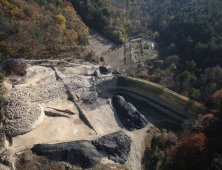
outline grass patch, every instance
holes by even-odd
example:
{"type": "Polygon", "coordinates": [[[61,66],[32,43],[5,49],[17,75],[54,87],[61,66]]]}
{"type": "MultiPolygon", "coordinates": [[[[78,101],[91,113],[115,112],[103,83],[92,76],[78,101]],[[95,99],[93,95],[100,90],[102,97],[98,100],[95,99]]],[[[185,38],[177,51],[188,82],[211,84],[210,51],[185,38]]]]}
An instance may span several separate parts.
{"type": "Polygon", "coordinates": [[[149,94],[175,106],[192,114],[197,115],[202,113],[206,111],[201,107],[197,106],[192,100],[187,101],[167,91],[168,89],[161,86],[157,87],[150,84],[143,80],[137,78],[127,77],[119,77],[117,82],[117,86],[121,87],[125,87],[130,88],[141,91],[145,93],[149,94]]]}

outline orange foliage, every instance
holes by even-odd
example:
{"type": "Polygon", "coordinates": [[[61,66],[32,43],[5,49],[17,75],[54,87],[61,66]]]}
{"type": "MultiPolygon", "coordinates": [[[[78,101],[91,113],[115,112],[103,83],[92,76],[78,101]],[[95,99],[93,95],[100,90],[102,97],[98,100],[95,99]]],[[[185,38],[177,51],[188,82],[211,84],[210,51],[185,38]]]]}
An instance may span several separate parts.
{"type": "Polygon", "coordinates": [[[222,107],[221,104],[222,106],[222,89],[217,91],[212,95],[212,99],[214,103],[217,108],[222,107]]]}
{"type": "Polygon", "coordinates": [[[201,152],[206,148],[207,140],[207,138],[205,134],[203,133],[196,133],[194,136],[190,137],[188,136],[190,135],[186,135],[180,142],[180,143],[172,148],[174,152],[176,152],[181,149],[184,150],[184,155],[189,149],[189,153],[192,149],[193,150],[201,152]]]}
{"type": "Polygon", "coordinates": [[[174,168],[177,169],[183,170],[192,169],[200,169],[204,167],[206,162],[207,164],[209,160],[213,159],[212,155],[207,148],[208,140],[208,139],[204,133],[197,133],[190,137],[188,133],[176,146],[171,147],[171,149],[167,151],[168,155],[172,156],[172,159],[174,164],[174,168]],[[204,162],[205,158],[207,161],[204,162]]]}
{"type": "Polygon", "coordinates": [[[9,45],[7,45],[5,41],[2,41],[1,44],[1,48],[2,54],[5,56],[14,54],[13,53],[13,52],[9,45]]]}
{"type": "Polygon", "coordinates": [[[161,23],[161,26],[163,26],[167,24],[167,23],[164,19],[161,23]]]}
{"type": "Polygon", "coordinates": [[[40,6],[37,4],[36,3],[32,3],[33,6],[39,9],[40,9],[40,6]]]}
{"type": "Polygon", "coordinates": [[[208,115],[204,115],[202,119],[203,122],[211,122],[219,119],[216,117],[214,116],[216,115],[210,114],[206,114],[208,115]]]}
{"type": "Polygon", "coordinates": [[[172,15],[170,18],[170,20],[174,19],[176,17],[172,15]]]}
{"type": "Polygon", "coordinates": [[[78,34],[76,32],[76,30],[75,32],[72,28],[71,30],[72,34],[75,40],[76,39],[78,38],[78,34]]]}
{"type": "Polygon", "coordinates": [[[111,10],[112,14],[115,14],[116,12],[116,11],[115,7],[112,7],[111,10]]]}

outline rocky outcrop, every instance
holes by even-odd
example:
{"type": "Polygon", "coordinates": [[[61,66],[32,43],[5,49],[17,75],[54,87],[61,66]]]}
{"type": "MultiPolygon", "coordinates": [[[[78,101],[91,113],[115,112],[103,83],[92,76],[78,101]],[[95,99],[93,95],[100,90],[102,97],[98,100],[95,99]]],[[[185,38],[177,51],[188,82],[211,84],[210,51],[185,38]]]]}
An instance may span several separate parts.
{"type": "Polygon", "coordinates": [[[133,131],[135,129],[140,129],[145,127],[148,123],[148,122],[144,115],[139,112],[131,103],[125,101],[125,100],[122,96],[116,95],[112,98],[113,105],[116,111],[117,115],[121,122],[127,130],[133,131]]]}
{"type": "Polygon", "coordinates": [[[126,160],[127,156],[130,151],[131,145],[131,141],[129,137],[123,132],[121,131],[119,131],[108,135],[106,135],[98,139],[99,140],[92,141],[93,144],[97,149],[99,151],[105,156],[109,158],[108,159],[112,160],[118,163],[124,164],[126,160]]]}
{"type": "Polygon", "coordinates": [[[83,168],[91,168],[97,165],[102,160],[102,156],[91,143],[92,142],[86,141],[73,141],[75,142],[70,142],[55,144],[43,144],[35,145],[31,150],[38,155],[47,157],[49,159],[55,161],[64,161],[69,163],[73,165],[79,166],[83,168]]]}

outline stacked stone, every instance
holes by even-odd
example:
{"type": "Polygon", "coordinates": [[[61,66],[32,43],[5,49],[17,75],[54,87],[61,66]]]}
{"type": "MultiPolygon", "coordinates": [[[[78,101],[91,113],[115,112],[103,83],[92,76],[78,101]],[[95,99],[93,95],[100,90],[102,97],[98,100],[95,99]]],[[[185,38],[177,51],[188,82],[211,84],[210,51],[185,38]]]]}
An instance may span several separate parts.
{"type": "Polygon", "coordinates": [[[85,88],[84,91],[81,96],[80,99],[81,100],[85,103],[91,103],[98,99],[98,96],[95,85],[94,87],[89,88],[85,88]]]}
{"type": "Polygon", "coordinates": [[[10,95],[8,97],[8,104],[6,108],[5,116],[9,119],[17,119],[23,117],[24,114],[28,112],[31,106],[29,94],[26,88],[22,88],[20,89],[12,89],[10,95]]]}
{"type": "Polygon", "coordinates": [[[8,135],[13,136],[20,135],[28,132],[35,128],[37,126],[33,126],[33,124],[39,124],[38,121],[39,117],[41,117],[44,112],[43,111],[41,107],[37,104],[32,104],[29,110],[26,114],[23,112],[24,116],[18,119],[8,119],[8,117],[5,121],[6,124],[5,129],[5,130],[8,135]]]}
{"type": "Polygon", "coordinates": [[[67,77],[63,78],[63,81],[66,86],[72,91],[74,92],[76,90],[80,88],[86,87],[90,87],[92,85],[88,82],[90,81],[85,80],[85,77],[83,76],[73,76],[71,77],[67,77]]]}
{"type": "Polygon", "coordinates": [[[7,134],[13,136],[22,134],[27,132],[33,129],[33,125],[42,115],[42,108],[37,104],[31,104],[30,101],[30,97],[27,88],[22,88],[20,89],[12,89],[8,99],[8,106],[7,104],[6,109],[5,116],[6,114],[5,126],[5,130],[7,134]]]}
{"type": "Polygon", "coordinates": [[[40,104],[45,106],[53,104],[57,102],[59,102],[68,99],[68,95],[64,83],[60,80],[49,83],[37,86],[29,87],[27,87],[30,95],[30,98],[31,102],[37,102],[40,104]]]}

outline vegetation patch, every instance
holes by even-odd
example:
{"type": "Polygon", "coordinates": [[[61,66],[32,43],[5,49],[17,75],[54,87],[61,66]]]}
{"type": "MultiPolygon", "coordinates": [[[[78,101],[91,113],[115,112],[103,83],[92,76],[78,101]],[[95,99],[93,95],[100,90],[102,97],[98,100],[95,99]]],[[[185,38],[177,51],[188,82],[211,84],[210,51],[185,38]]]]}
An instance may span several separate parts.
{"type": "MultiPolygon", "coordinates": [[[[21,170],[31,170],[29,169],[36,170],[68,170],[66,169],[73,170],[80,170],[83,168],[73,166],[63,162],[51,161],[46,158],[42,156],[38,156],[34,154],[30,151],[26,151],[17,157],[16,164],[16,169],[21,170]]],[[[100,164],[91,169],[94,170],[108,170],[112,169],[125,170],[129,170],[124,165],[112,164],[100,164]]]]}
{"type": "Polygon", "coordinates": [[[161,87],[163,86],[158,85],[158,87],[150,84],[147,81],[135,78],[129,77],[125,78],[123,77],[119,77],[117,82],[117,86],[130,88],[144,92],[160,99],[190,113],[196,115],[197,115],[204,112],[204,110],[203,108],[196,105],[194,101],[191,100],[187,101],[179,97],[174,94],[170,93],[167,88],[161,87]]]}

